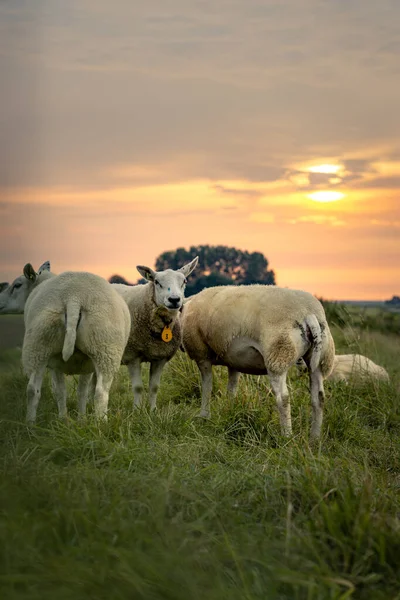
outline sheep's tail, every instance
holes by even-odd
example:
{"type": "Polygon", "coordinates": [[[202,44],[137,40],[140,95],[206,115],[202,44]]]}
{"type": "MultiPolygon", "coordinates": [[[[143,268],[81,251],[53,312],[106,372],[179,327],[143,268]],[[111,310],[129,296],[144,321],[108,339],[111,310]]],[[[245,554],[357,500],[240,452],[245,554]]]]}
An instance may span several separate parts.
{"type": "Polygon", "coordinates": [[[321,360],[322,346],[322,334],[321,327],[315,315],[311,314],[305,318],[305,322],[311,341],[312,345],[310,361],[310,367],[312,373],[317,369],[319,365],[321,360]]]}
{"type": "Polygon", "coordinates": [[[66,330],[62,354],[63,359],[66,363],[72,355],[74,351],[76,339],[76,331],[79,324],[80,319],[81,315],[81,310],[80,303],[75,300],[71,300],[67,303],[65,316],[66,322],[66,330]]]}

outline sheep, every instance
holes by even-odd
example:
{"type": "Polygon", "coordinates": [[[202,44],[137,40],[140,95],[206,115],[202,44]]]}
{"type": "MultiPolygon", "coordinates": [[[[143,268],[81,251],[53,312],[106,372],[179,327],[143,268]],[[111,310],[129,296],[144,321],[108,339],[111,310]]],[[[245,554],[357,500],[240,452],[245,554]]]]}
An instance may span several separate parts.
{"type": "Polygon", "coordinates": [[[134,408],[139,408],[142,404],[143,384],[141,374],[141,362],[150,362],[149,403],[151,412],[156,408],[157,397],[162,371],[165,365],[174,355],[180,346],[182,338],[180,318],[180,312],[183,306],[184,292],[187,278],[199,262],[197,257],[176,271],[169,269],[157,272],[146,266],[137,266],[138,272],[149,282],[143,285],[132,286],[121,284],[111,284],[124,299],[128,306],[131,316],[131,330],[128,343],[123,357],[122,364],[126,365],[130,375],[134,397],[134,408]]]}
{"type": "Polygon", "coordinates": [[[47,366],[51,369],[53,387],[58,403],[59,415],[62,419],[67,413],[64,374],[81,374],[78,389],[79,404],[78,409],[81,416],[85,414],[88,387],[92,373],[96,373],[96,385],[94,402],[96,417],[107,417],[109,390],[114,376],[119,369],[130,331],[130,313],[125,302],[106,280],[94,274],[83,272],[65,272],[57,276],[51,273],[49,263],[45,263],[36,274],[30,262],[23,268],[23,276],[18,277],[5,291],[7,298],[0,296],[0,313],[11,312],[24,312],[25,332],[22,351],[22,365],[29,379],[27,390],[27,422],[34,422],[40,397],[42,381],[47,366]]]}
{"type": "MultiPolygon", "coordinates": [[[[389,383],[390,380],[388,372],[382,367],[376,364],[368,358],[359,354],[349,354],[347,355],[336,355],[334,361],[333,370],[325,380],[337,382],[342,381],[348,383],[351,381],[357,384],[369,379],[373,379],[389,383]]],[[[305,366],[301,358],[297,364],[300,371],[305,366]]]]}
{"type": "Polygon", "coordinates": [[[258,375],[268,374],[278,407],[282,432],[287,436],[292,434],[290,403],[286,381],[287,371],[302,356],[308,367],[311,385],[312,418],[311,439],[320,438],[323,415],[324,390],[323,380],[332,370],[335,353],[334,343],[322,305],[316,298],[307,292],[262,285],[222,286],[205,289],[191,298],[186,302],[182,313],[183,347],[191,359],[196,361],[202,377],[202,397],[200,417],[210,418],[210,402],[212,390],[212,365],[227,365],[229,375],[228,394],[235,395],[240,372],[258,375]]]}
{"type": "MultiPolygon", "coordinates": [[[[0,314],[23,314],[26,301],[31,285],[24,275],[20,275],[13,283],[11,288],[9,283],[3,282],[0,286],[0,314]]],[[[87,398],[90,390],[91,396],[94,396],[96,384],[96,378],[95,374],[87,374],[81,373],[79,379],[77,391],[78,403],[78,407],[86,406],[87,402],[87,398]]],[[[53,393],[56,398],[58,403],[58,394],[64,395],[59,385],[59,374],[49,367],[51,378],[53,393]]],[[[46,271],[50,271],[50,261],[45,261],[36,272],[40,275],[46,271]]],[[[72,369],[71,374],[76,372],[72,369]]],[[[52,272],[50,276],[55,276],[52,272]]]]}
{"type": "MultiPolygon", "coordinates": [[[[32,281],[26,278],[24,274],[15,279],[11,286],[7,283],[2,284],[0,295],[0,314],[23,314],[26,302],[30,292],[33,288],[32,281]]],[[[62,377],[57,370],[53,370],[49,365],[53,393],[57,401],[58,406],[64,406],[65,388],[62,377]]],[[[90,383],[92,382],[92,374],[81,374],[79,380],[77,392],[79,407],[86,406],[88,392],[90,383]]],[[[50,262],[46,260],[39,268],[37,272],[37,279],[35,283],[35,287],[49,277],[56,276],[50,272],[50,262]]],[[[72,359],[68,362],[71,368],[72,359]]],[[[59,416],[63,416],[62,411],[59,416]]]]}
{"type": "MultiPolygon", "coordinates": [[[[31,280],[27,279],[24,274],[15,279],[11,284],[4,282],[0,284],[0,314],[23,314],[26,301],[31,290],[33,289],[31,280]]],[[[42,282],[49,277],[54,276],[54,274],[50,273],[50,262],[46,260],[39,268],[37,272],[38,279],[36,285],[42,282]]]]}

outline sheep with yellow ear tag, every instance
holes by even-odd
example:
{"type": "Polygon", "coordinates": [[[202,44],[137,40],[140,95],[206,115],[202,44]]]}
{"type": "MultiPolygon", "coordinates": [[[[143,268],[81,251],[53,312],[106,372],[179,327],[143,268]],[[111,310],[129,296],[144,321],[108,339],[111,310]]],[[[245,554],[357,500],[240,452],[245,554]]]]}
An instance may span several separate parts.
{"type": "Polygon", "coordinates": [[[184,302],[184,294],[187,278],[197,265],[198,257],[177,270],[169,269],[157,272],[146,266],[137,266],[139,273],[149,282],[143,285],[131,286],[120,284],[112,284],[128,305],[130,311],[132,323],[129,339],[123,359],[123,364],[127,365],[130,374],[134,396],[134,407],[141,407],[143,388],[141,373],[141,362],[150,362],[149,402],[151,410],[156,407],[157,394],[163,369],[165,365],[174,355],[181,345],[182,338],[180,312],[184,302]]]}

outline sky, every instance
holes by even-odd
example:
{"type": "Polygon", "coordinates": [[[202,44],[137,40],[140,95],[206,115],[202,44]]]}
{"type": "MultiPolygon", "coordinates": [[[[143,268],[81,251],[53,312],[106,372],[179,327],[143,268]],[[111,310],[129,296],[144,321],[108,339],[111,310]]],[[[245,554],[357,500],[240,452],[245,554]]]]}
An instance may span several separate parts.
{"type": "Polygon", "coordinates": [[[107,277],[118,272],[132,282],[138,280],[137,264],[152,266],[162,251],[202,244],[222,244],[265,254],[280,286],[300,288],[328,299],[387,299],[400,292],[400,2],[396,0],[273,0],[106,0],[2,0],[0,7],[0,75],[2,83],[0,119],[0,281],[10,281],[20,274],[26,261],[35,267],[50,259],[53,271],[88,270],[107,277]]]}

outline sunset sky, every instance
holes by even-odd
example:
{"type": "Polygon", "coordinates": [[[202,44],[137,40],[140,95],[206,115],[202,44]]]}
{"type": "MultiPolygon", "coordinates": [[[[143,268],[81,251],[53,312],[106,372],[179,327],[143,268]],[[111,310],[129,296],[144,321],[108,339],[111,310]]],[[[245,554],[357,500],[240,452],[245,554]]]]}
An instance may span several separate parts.
{"type": "Polygon", "coordinates": [[[0,281],[14,279],[27,261],[36,267],[49,258],[55,273],[70,269],[91,271],[107,277],[116,272],[135,282],[137,263],[152,266],[161,251],[201,244],[223,244],[265,253],[280,285],[301,288],[329,299],[386,299],[400,292],[400,0],[113,0],[35,0],[7,0],[0,3],[0,281]]]}

